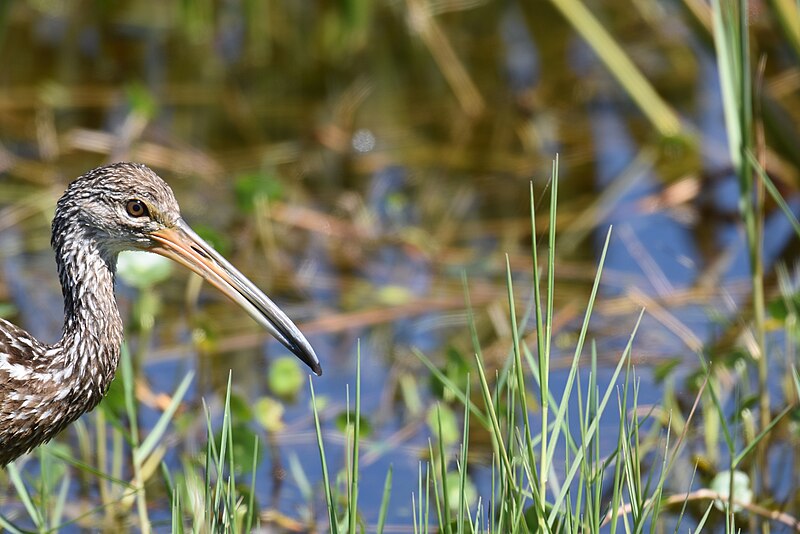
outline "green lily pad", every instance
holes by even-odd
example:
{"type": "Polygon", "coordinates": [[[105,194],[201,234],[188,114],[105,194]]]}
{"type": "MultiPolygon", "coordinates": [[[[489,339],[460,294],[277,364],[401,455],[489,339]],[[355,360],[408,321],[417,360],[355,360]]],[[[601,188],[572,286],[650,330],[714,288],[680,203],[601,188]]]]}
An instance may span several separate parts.
{"type": "Polygon", "coordinates": [[[283,416],[285,409],[284,405],[280,402],[269,397],[261,397],[256,402],[253,407],[255,418],[264,429],[275,432],[279,431],[284,427],[283,416]]]}
{"type": "Polygon", "coordinates": [[[287,357],[277,358],[270,367],[268,375],[268,383],[271,391],[277,396],[286,399],[294,398],[299,392],[305,381],[304,375],[297,360],[293,357],[287,357]]]}
{"type": "Polygon", "coordinates": [[[126,251],[119,254],[117,265],[117,275],[128,285],[140,289],[149,288],[167,279],[171,275],[172,269],[172,263],[169,259],[155,254],[138,251],[126,251]]]}
{"type": "MultiPolygon", "coordinates": [[[[752,503],[753,492],[750,486],[750,480],[748,475],[741,471],[733,470],[733,487],[734,497],[737,502],[748,504],[752,503]]],[[[710,485],[710,489],[726,499],[730,496],[731,482],[731,472],[727,470],[719,473],[715,476],[710,485]]],[[[721,500],[717,499],[714,503],[715,507],[721,511],[726,509],[725,503],[721,500]]],[[[733,508],[734,512],[741,512],[742,506],[734,503],[733,508]]]]}
{"type": "MultiPolygon", "coordinates": [[[[336,426],[342,433],[346,433],[348,430],[348,420],[350,428],[355,426],[355,413],[343,411],[336,418],[336,426]]],[[[366,438],[371,434],[372,430],[371,423],[362,415],[359,422],[359,430],[360,438],[366,438]]]]}
{"type": "Polygon", "coordinates": [[[438,404],[430,407],[426,418],[427,424],[432,434],[435,436],[447,447],[458,442],[461,436],[457,419],[453,411],[446,405],[438,404]],[[441,421],[441,435],[440,432],[440,419],[441,421]]]}

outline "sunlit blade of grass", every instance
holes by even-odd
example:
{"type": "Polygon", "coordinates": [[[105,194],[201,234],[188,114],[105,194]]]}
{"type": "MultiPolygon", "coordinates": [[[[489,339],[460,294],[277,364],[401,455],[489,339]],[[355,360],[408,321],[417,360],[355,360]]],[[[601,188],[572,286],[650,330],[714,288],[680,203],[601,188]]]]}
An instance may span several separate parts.
{"type": "Polygon", "coordinates": [[[249,491],[249,495],[247,505],[247,511],[245,519],[245,529],[250,530],[255,523],[254,522],[256,510],[255,509],[255,500],[259,445],[259,439],[257,433],[254,437],[254,451],[250,474],[251,479],[249,491]]]}
{"type": "Polygon", "coordinates": [[[555,281],[555,254],[556,246],[558,191],[559,181],[559,161],[557,156],[552,163],[551,176],[551,186],[548,239],[547,276],[547,285],[546,290],[547,298],[544,323],[544,351],[539,353],[539,367],[540,395],[542,426],[540,450],[539,483],[538,491],[540,498],[541,506],[539,512],[539,529],[544,528],[545,509],[544,505],[546,501],[547,483],[551,463],[549,459],[552,453],[548,447],[548,436],[547,432],[549,415],[549,381],[554,305],[555,281]]]}
{"type": "Polygon", "coordinates": [[[213,432],[210,411],[204,399],[203,402],[204,413],[206,417],[206,436],[207,434],[204,468],[203,500],[205,506],[203,512],[205,518],[212,519],[216,515],[209,510],[214,488],[211,478],[214,466],[217,464],[217,450],[213,432]]]}
{"type": "Polygon", "coordinates": [[[346,403],[345,408],[345,463],[344,472],[339,474],[345,478],[345,483],[346,501],[344,523],[349,527],[350,519],[350,504],[352,497],[351,493],[352,483],[352,443],[353,439],[352,428],[352,421],[350,385],[348,382],[345,386],[346,403]]]}
{"type": "Polygon", "coordinates": [[[775,18],[778,20],[789,43],[793,47],[795,56],[800,58],[800,4],[795,0],[772,0],[769,5],[774,8],[775,18]]]}
{"type": "MultiPolygon", "coordinates": [[[[223,462],[221,453],[217,446],[212,425],[210,411],[204,400],[203,402],[206,419],[206,430],[207,434],[204,476],[205,477],[203,486],[204,492],[204,497],[203,502],[205,506],[202,511],[204,519],[209,528],[214,529],[218,520],[219,503],[223,473],[222,466],[223,462]],[[216,481],[212,480],[212,475],[216,475],[216,481]]],[[[222,439],[219,446],[224,447],[224,439],[222,439]]],[[[225,428],[223,424],[222,432],[225,433],[225,428]]]]}
{"type": "MultiPolygon", "coordinates": [[[[533,288],[534,298],[533,306],[535,311],[537,339],[537,348],[540,355],[545,353],[545,341],[544,324],[542,316],[541,301],[541,287],[540,272],[538,264],[538,250],[536,220],[536,214],[533,181],[530,184],[530,206],[532,261],[533,288]]],[[[541,378],[542,372],[540,368],[536,378],[540,386],[541,394],[546,396],[549,392],[545,388],[541,388],[541,378]]],[[[551,174],[551,181],[555,181],[555,176],[551,174]]],[[[536,369],[532,364],[531,369],[536,369]]]]}
{"type": "Polygon", "coordinates": [[[784,214],[794,230],[796,235],[800,236],[800,223],[771,179],[757,160],[753,152],[748,151],[747,156],[753,168],[759,176],[760,180],[764,183],[766,190],[779,207],[784,214]]]}
{"type": "Polygon", "coordinates": [[[334,506],[329,474],[322,435],[313,383],[309,375],[309,381],[312,404],[312,410],[314,414],[315,427],[323,477],[323,482],[330,525],[330,532],[334,534],[338,533],[339,529],[334,506]]]}
{"type": "Polygon", "coordinates": [[[171,507],[171,513],[172,517],[171,526],[171,531],[176,534],[183,534],[183,510],[180,498],[180,492],[175,492],[172,494],[171,507]]]}
{"type": "Polygon", "coordinates": [[[714,506],[713,500],[708,506],[703,516],[701,517],[695,530],[694,529],[695,534],[701,534],[704,530],[705,527],[708,520],[709,515],[712,510],[714,506]]]}
{"type": "Polygon", "coordinates": [[[474,534],[483,532],[481,521],[484,516],[482,502],[482,500],[479,496],[476,506],[474,518],[470,516],[468,517],[469,521],[470,532],[474,534]]]}
{"type": "Polygon", "coordinates": [[[414,496],[412,493],[412,507],[414,514],[414,534],[420,534],[422,527],[422,519],[423,515],[422,511],[423,493],[422,495],[423,481],[423,475],[422,464],[421,460],[418,464],[417,496],[416,503],[414,501],[414,496]]]}
{"type": "Polygon", "coordinates": [[[289,455],[289,470],[302,497],[307,503],[312,504],[315,496],[313,488],[305,472],[303,465],[297,454],[291,453],[289,455]]]}
{"type": "Polygon", "coordinates": [[[193,373],[189,371],[173,394],[167,407],[161,415],[156,423],[150,431],[148,435],[134,453],[134,461],[141,464],[153,451],[158,444],[162,442],[167,428],[184,397],[190,385],[193,378],[193,373]]]}
{"type": "Polygon", "coordinates": [[[40,530],[44,527],[43,520],[39,510],[35,505],[29,491],[25,484],[15,463],[13,462],[7,465],[6,469],[13,486],[18,496],[35,526],[40,530]]]}
{"type": "Polygon", "coordinates": [[[57,449],[48,449],[47,453],[54,457],[71,465],[80,471],[90,474],[98,479],[107,481],[114,485],[123,487],[126,489],[133,489],[134,485],[127,481],[120,478],[116,478],[93,466],[85,463],[79,460],[73,456],[57,449]]]}
{"type": "MultiPolygon", "coordinates": [[[[121,374],[126,410],[130,427],[130,434],[129,438],[131,446],[135,451],[139,446],[138,411],[138,405],[135,398],[135,377],[130,354],[126,344],[122,345],[120,360],[121,374]]],[[[134,475],[134,483],[137,488],[135,498],[137,511],[141,528],[145,531],[149,531],[150,527],[146,497],[144,478],[141,468],[141,464],[134,455],[133,467],[134,475]]]]}
{"type": "Polygon", "coordinates": [[[505,443],[502,436],[502,431],[497,416],[495,407],[485,374],[482,361],[476,358],[477,368],[478,369],[483,398],[491,423],[491,430],[495,439],[494,448],[502,467],[503,473],[508,481],[513,481],[514,477],[511,463],[507,455],[505,443]]]}
{"type": "MultiPolygon", "coordinates": [[[[483,356],[481,352],[482,351],[474,315],[474,311],[471,302],[467,276],[465,270],[462,274],[462,286],[464,295],[466,312],[467,314],[467,322],[470,332],[471,339],[474,352],[482,358],[483,356]]],[[[486,428],[488,429],[488,424],[486,428]]]]}
{"type": "Polygon", "coordinates": [[[469,412],[470,385],[469,374],[467,374],[465,396],[467,400],[467,404],[464,409],[464,421],[462,433],[462,445],[458,464],[459,474],[459,500],[458,505],[457,528],[458,534],[464,534],[464,517],[467,513],[466,492],[466,477],[468,461],[469,441],[469,421],[470,417],[469,412]]]}
{"type": "Polygon", "coordinates": [[[49,501],[49,482],[52,463],[44,459],[43,447],[39,447],[36,451],[36,455],[39,460],[39,474],[34,494],[39,505],[38,509],[41,515],[42,529],[47,529],[49,524],[49,510],[45,504],[49,501]]]}
{"type": "MultiPolygon", "coordinates": [[[[227,518],[228,525],[236,525],[236,477],[233,436],[233,419],[230,406],[230,398],[232,390],[232,374],[229,370],[229,378],[227,386],[225,410],[223,419],[224,424],[227,428],[227,471],[228,475],[226,480],[227,490],[223,493],[223,497],[225,505],[223,517],[227,518]]],[[[226,467],[223,462],[222,468],[226,467]]]]}
{"type": "MultiPolygon", "coordinates": [[[[646,507],[651,517],[651,521],[657,523],[661,510],[660,504],[663,493],[663,489],[668,471],[668,464],[670,441],[670,425],[667,423],[667,434],[665,438],[661,467],[654,491],[649,491],[650,483],[650,477],[655,473],[651,470],[648,475],[648,482],[646,485],[649,495],[646,501],[646,507]]],[[[635,408],[632,413],[636,413],[635,408]]]]}
{"type": "MultiPolygon", "coordinates": [[[[412,502],[412,514],[413,530],[414,534],[419,534],[419,523],[422,521],[418,519],[417,502],[416,495],[412,492],[411,498],[412,502]]],[[[422,480],[421,471],[421,467],[418,476],[418,485],[421,489],[421,478],[422,480]]]]}
{"type": "Polygon", "coordinates": [[[119,376],[122,381],[123,387],[125,405],[130,427],[130,440],[132,445],[138,445],[138,429],[137,404],[135,398],[135,376],[127,343],[123,343],[121,347],[120,362],[120,371],[119,376]]]}
{"type": "Polygon", "coordinates": [[[18,529],[4,516],[0,513],[0,527],[7,531],[11,534],[28,534],[23,531],[18,529]]]}
{"type": "Polygon", "coordinates": [[[796,391],[798,396],[800,396],[800,372],[797,367],[793,367],[794,372],[793,375],[793,379],[796,391]]]}
{"type": "Polygon", "coordinates": [[[172,504],[176,491],[175,483],[171,473],[170,468],[167,463],[162,461],[160,465],[161,469],[161,476],[164,483],[164,490],[168,499],[172,504]]]}
{"type": "Polygon", "coordinates": [[[384,529],[386,519],[388,512],[392,486],[393,468],[390,464],[385,480],[383,493],[378,518],[376,530],[376,534],[382,534],[384,529]]]}
{"type": "MultiPolygon", "coordinates": [[[[512,329],[512,341],[514,357],[514,363],[513,368],[516,372],[516,401],[520,406],[524,428],[524,436],[525,442],[522,448],[528,455],[527,461],[533,466],[536,461],[529,419],[529,412],[524,377],[524,370],[522,362],[522,352],[520,346],[520,337],[516,317],[512,277],[509,256],[506,255],[507,296],[510,313],[509,321],[512,329]]],[[[547,427],[547,418],[543,417],[542,427],[547,427]]],[[[544,377],[550,371],[545,371],[544,375],[540,370],[540,376],[544,377]]],[[[547,394],[542,394],[540,399],[547,399],[547,394]]],[[[542,410],[546,412],[546,401],[542,406],[542,410]]],[[[541,439],[545,440],[546,433],[541,433],[541,439]]],[[[546,448],[546,441],[542,441],[542,448],[546,448]]],[[[546,380],[544,380],[543,390],[546,390],[546,380]]],[[[546,363],[544,367],[550,367],[546,363]]]]}
{"type": "MultiPolygon", "coordinates": [[[[609,227],[596,271],[592,288],[587,305],[586,310],[568,375],[560,401],[558,405],[552,439],[557,440],[561,425],[564,420],[572,391],[573,384],[580,365],[580,360],[588,330],[589,324],[599,288],[612,231],[609,227]]],[[[547,460],[545,464],[548,468],[552,465],[554,450],[548,451],[547,460]]]]}
{"type": "MultiPolygon", "coordinates": [[[[592,531],[599,532],[602,516],[603,478],[604,470],[599,466],[602,466],[601,459],[600,441],[596,435],[587,441],[594,446],[594,464],[587,467],[596,470],[591,475],[597,478],[593,485],[595,489],[592,497],[593,513],[588,514],[589,521],[593,523],[595,527],[592,531]]],[[[599,387],[597,381],[598,371],[597,360],[598,362],[596,343],[592,342],[591,353],[591,373],[589,383],[589,393],[587,403],[587,409],[586,418],[581,426],[582,444],[587,442],[585,437],[588,433],[589,425],[589,421],[598,417],[599,401],[598,397],[599,387]]],[[[615,456],[613,451],[608,461],[615,456]]]]}
{"type": "Polygon", "coordinates": [[[55,528],[61,523],[69,494],[69,490],[71,481],[71,477],[68,471],[66,471],[60,485],[59,491],[52,511],[51,525],[55,528]]]}
{"type": "MultiPolygon", "coordinates": [[[[229,512],[225,498],[226,494],[225,487],[225,463],[226,459],[230,453],[229,442],[232,427],[230,407],[231,387],[232,374],[229,370],[223,413],[223,417],[220,441],[218,455],[213,459],[215,468],[216,478],[214,489],[214,495],[211,522],[213,528],[217,528],[218,521],[223,520],[229,512]]],[[[214,434],[209,425],[209,440],[215,441],[214,434]]],[[[230,465],[233,466],[232,460],[230,465]]]]}
{"type": "Polygon", "coordinates": [[[620,46],[584,4],[579,0],[550,0],[594,51],[647,118],[663,137],[674,137],[680,134],[682,129],[680,119],[674,111],[658,94],[649,82],[620,46]]]}
{"type": "Polygon", "coordinates": [[[734,458],[732,462],[732,468],[738,467],[742,461],[769,433],[782,419],[796,408],[790,405],[786,407],[775,417],[771,420],[769,425],[763,430],[751,441],[747,442],[746,446],[734,458]]]}
{"type": "Polygon", "coordinates": [[[452,521],[450,513],[450,506],[449,499],[450,493],[448,485],[447,468],[447,457],[445,449],[442,429],[441,412],[440,405],[437,404],[437,417],[439,453],[440,470],[440,474],[442,482],[442,488],[444,520],[444,524],[447,530],[451,530],[452,521]]]}
{"type": "MultiPolygon", "coordinates": [[[[447,529],[449,524],[446,520],[443,514],[443,508],[440,488],[438,482],[441,475],[437,476],[437,466],[436,457],[434,454],[433,446],[429,438],[428,445],[430,460],[428,467],[428,474],[433,484],[433,489],[431,492],[430,485],[426,486],[428,495],[432,493],[434,497],[434,501],[438,524],[438,531],[444,531],[447,529]]],[[[444,459],[439,458],[440,466],[444,459]]],[[[447,504],[445,501],[444,508],[447,509],[447,504]]],[[[442,477],[443,483],[446,479],[442,477]]],[[[427,520],[426,522],[426,531],[427,529],[427,520]]]]}
{"type": "MultiPolygon", "coordinates": [[[[752,164],[748,154],[756,152],[753,111],[751,56],[749,37],[749,7],[746,0],[724,2],[713,0],[712,5],[714,35],[728,138],[729,150],[739,182],[739,207],[744,223],[750,263],[752,295],[752,308],[757,351],[754,355],[758,371],[758,391],[760,427],[763,431],[770,425],[770,402],[768,383],[768,354],[766,344],[766,327],[763,254],[762,256],[764,197],[761,182],[755,187],[752,164]]],[[[760,449],[756,459],[759,469],[766,472],[766,449],[760,449]]]]}
{"type": "Polygon", "coordinates": [[[712,0],[712,7],[713,25],[721,92],[731,159],[737,169],[741,169],[742,159],[742,147],[751,147],[750,143],[744,144],[749,131],[741,119],[740,111],[743,106],[749,106],[750,102],[744,102],[742,79],[750,74],[744,70],[749,66],[749,58],[742,56],[742,43],[736,33],[739,25],[732,12],[737,4],[741,6],[741,2],[728,2],[722,3],[718,0],[712,0]]]}
{"type": "MultiPolygon", "coordinates": [[[[729,427],[725,412],[717,395],[713,380],[709,380],[707,390],[713,404],[713,412],[723,432],[724,440],[731,458],[735,455],[735,443],[729,427]]],[[[704,372],[710,377],[713,377],[712,372],[705,360],[701,357],[699,360],[704,372]]]]}
{"type": "Polygon", "coordinates": [[[355,416],[353,431],[353,442],[351,466],[350,486],[348,503],[349,533],[355,533],[358,514],[357,504],[358,500],[359,460],[360,429],[361,409],[361,360],[360,339],[357,345],[356,371],[355,416]]]}
{"type": "MultiPolygon", "coordinates": [[[[431,489],[431,474],[433,471],[435,477],[435,472],[432,464],[427,464],[425,472],[425,479],[424,512],[424,516],[423,532],[428,533],[430,529],[430,512],[431,508],[430,503],[431,489]]],[[[433,483],[435,489],[435,478],[433,483]]],[[[435,498],[438,499],[438,497],[435,493],[435,498]]],[[[430,448],[430,441],[429,443],[429,450],[430,448]]]]}

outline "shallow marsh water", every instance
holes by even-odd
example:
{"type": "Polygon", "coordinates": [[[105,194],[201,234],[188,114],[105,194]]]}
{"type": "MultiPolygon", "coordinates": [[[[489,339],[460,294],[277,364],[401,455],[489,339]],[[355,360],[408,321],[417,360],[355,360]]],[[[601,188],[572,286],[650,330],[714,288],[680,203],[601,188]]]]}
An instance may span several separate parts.
{"type": "MultiPolygon", "coordinates": [[[[353,381],[358,340],[361,344],[364,406],[372,431],[364,445],[361,501],[367,523],[376,522],[386,470],[394,466],[390,525],[409,525],[419,463],[426,455],[430,432],[425,415],[436,400],[428,372],[411,351],[416,347],[440,364],[449,350],[470,356],[471,346],[461,279],[466,274],[486,356],[499,367],[510,351],[505,288],[505,254],[509,255],[520,308],[527,306],[531,284],[529,186],[533,184],[540,214],[545,214],[551,160],[560,154],[560,189],[557,293],[559,361],[569,361],[601,246],[611,223],[614,231],[591,334],[597,343],[602,379],[627,340],[641,307],[648,308],[633,351],[642,405],[659,405],[665,390],[652,371],[676,360],[669,387],[691,400],[688,376],[696,371],[698,354],[725,359],[735,349],[719,343],[749,300],[747,253],[737,215],[738,186],[730,168],[713,48],[677,3],[651,8],[619,1],[592,6],[683,122],[678,136],[663,140],[588,47],[548,3],[487,2],[429,4],[405,2],[310,5],[291,2],[108,4],[89,13],[71,3],[23,2],[2,8],[0,99],[0,297],[15,308],[6,315],[44,340],[56,340],[61,324],[60,295],[47,237],[54,202],[70,178],[110,160],[136,160],[151,166],[173,185],[186,219],[218,245],[226,256],[293,316],[318,351],[325,373],[313,386],[326,400],[325,425],[334,471],[342,467],[344,439],[334,423],[353,381]]],[[[229,371],[235,394],[246,407],[269,395],[267,367],[285,352],[240,311],[175,268],[172,279],[155,287],[161,304],[152,333],[143,336],[133,323],[141,292],[121,284],[117,298],[131,325],[127,338],[152,392],[171,393],[188,370],[197,370],[189,408],[166,461],[172,465],[201,448],[205,437],[200,398],[218,415],[229,371]]],[[[307,386],[285,404],[284,430],[268,434],[251,424],[265,444],[256,487],[259,505],[306,522],[308,505],[290,465],[298,458],[314,489],[319,487],[320,475],[307,386]]],[[[792,262],[796,249],[787,220],[775,209],[766,218],[764,250],[769,273],[778,262],[792,262]]],[[[790,116],[797,114],[798,89],[778,91],[789,70],[780,58],[769,64],[766,83],[775,106],[790,116]]],[[[787,199],[796,207],[797,155],[776,148],[775,156],[787,199]]],[[[469,476],[487,492],[487,469],[479,448],[469,476]]],[[[153,502],[153,517],[169,517],[169,501],[153,502]]],[[[321,491],[312,500],[316,519],[324,518],[321,491]]],[[[789,476],[775,498],[787,498],[795,484],[789,476]]],[[[159,411],[146,407],[143,424],[153,424],[159,411]]],[[[756,17],[753,32],[767,31],[768,23],[756,17]]],[[[784,448],[783,454],[797,474],[797,459],[784,448]]],[[[779,371],[788,363],[783,355],[771,361],[779,371]]],[[[4,515],[18,506],[7,494],[4,515]]],[[[675,480],[676,490],[686,491],[689,480],[675,480]]],[[[779,353],[785,340],[777,336],[771,343],[779,353]]],[[[76,503],[92,499],[75,488],[76,503]]],[[[553,389],[566,377],[556,368],[553,389]]]]}

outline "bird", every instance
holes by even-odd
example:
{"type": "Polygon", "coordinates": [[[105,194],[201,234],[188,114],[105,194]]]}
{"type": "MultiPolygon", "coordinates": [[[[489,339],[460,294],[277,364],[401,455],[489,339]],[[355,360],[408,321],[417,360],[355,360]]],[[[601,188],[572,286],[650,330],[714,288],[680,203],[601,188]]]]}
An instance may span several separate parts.
{"type": "Polygon", "coordinates": [[[92,169],[70,183],[57,203],[52,224],[51,244],[54,251],[64,303],[64,323],[60,340],[52,344],[43,343],[26,331],[0,318],[0,467],[5,465],[51,439],[82,415],[96,407],[106,394],[117,369],[123,337],[123,323],[115,300],[114,281],[118,253],[127,250],[143,250],[164,256],[197,273],[243,309],[316,374],[323,374],[320,362],[311,345],[287,315],[251,282],[191,229],[181,216],[179,205],[170,186],[151,169],[140,163],[120,162],[92,169]]]}

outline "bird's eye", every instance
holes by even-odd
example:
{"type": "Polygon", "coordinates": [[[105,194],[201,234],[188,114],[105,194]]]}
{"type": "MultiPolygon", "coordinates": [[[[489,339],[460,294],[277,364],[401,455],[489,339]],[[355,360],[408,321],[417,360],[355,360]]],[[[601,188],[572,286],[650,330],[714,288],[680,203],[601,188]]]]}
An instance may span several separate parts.
{"type": "Polygon", "coordinates": [[[126,207],[127,214],[133,217],[137,218],[145,216],[149,216],[149,211],[146,205],[143,201],[136,199],[132,199],[127,202],[126,207]]]}

